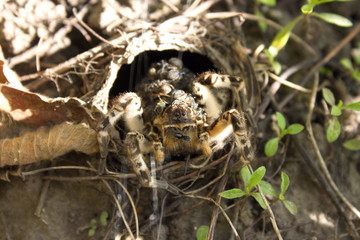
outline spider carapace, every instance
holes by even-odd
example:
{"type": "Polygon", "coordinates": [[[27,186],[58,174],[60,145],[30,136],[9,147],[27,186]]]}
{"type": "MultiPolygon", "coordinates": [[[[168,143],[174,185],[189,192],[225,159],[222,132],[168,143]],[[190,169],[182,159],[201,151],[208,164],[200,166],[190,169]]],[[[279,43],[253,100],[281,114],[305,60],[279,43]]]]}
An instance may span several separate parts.
{"type": "Polygon", "coordinates": [[[246,92],[242,78],[208,72],[196,76],[183,66],[182,60],[176,58],[172,58],[167,61],[163,60],[152,65],[147,76],[139,84],[135,92],[127,92],[121,94],[113,100],[111,109],[107,115],[100,124],[98,138],[100,147],[101,161],[99,172],[103,173],[108,152],[108,146],[112,130],[119,120],[124,123],[122,128],[126,133],[124,143],[125,154],[130,162],[142,185],[155,188],[157,180],[152,177],[147,165],[149,157],[153,156],[157,163],[162,163],[165,159],[174,156],[209,156],[229,142],[233,143],[239,151],[242,158],[246,161],[251,161],[253,157],[249,130],[241,106],[245,103],[240,103],[240,99],[246,99],[246,92]]]}

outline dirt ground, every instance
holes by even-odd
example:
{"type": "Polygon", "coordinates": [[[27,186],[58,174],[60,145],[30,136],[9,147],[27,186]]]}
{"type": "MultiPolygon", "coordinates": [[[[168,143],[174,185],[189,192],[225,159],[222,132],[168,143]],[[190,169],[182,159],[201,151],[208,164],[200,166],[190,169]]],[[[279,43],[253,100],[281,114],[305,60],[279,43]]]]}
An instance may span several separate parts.
{"type": "MultiPolygon", "coordinates": [[[[241,200],[222,200],[218,202],[240,235],[236,238],[228,220],[215,204],[218,192],[239,186],[238,165],[231,159],[232,166],[227,170],[224,161],[200,171],[194,170],[195,175],[185,181],[176,180],[187,174],[185,163],[167,163],[165,170],[172,168],[177,171],[164,171],[162,177],[179,182],[189,194],[177,195],[162,189],[155,190],[141,187],[134,174],[115,160],[118,156],[114,152],[110,153],[109,162],[124,175],[98,177],[93,171],[99,160],[99,154],[86,154],[72,151],[51,161],[43,161],[22,166],[8,166],[1,169],[1,177],[10,181],[0,181],[0,239],[129,239],[126,221],[136,237],[136,222],[138,217],[139,232],[143,239],[196,239],[197,229],[203,225],[215,227],[213,239],[278,239],[271,222],[268,211],[262,209],[253,199],[241,200]],[[100,225],[100,217],[105,210],[109,215],[106,224],[100,225]],[[224,168],[227,172],[214,185],[206,185],[221,175],[224,168]],[[123,214],[119,210],[117,203],[122,206],[123,214]],[[92,237],[89,229],[96,229],[92,237]]],[[[76,62],[88,75],[77,72],[80,68],[71,68],[64,71],[56,79],[46,77],[46,69],[65,66],[68,60],[109,41],[117,34],[121,33],[130,38],[137,29],[153,29],[158,24],[183,13],[192,4],[188,1],[88,1],[82,0],[56,1],[17,0],[0,2],[0,59],[5,61],[4,70],[8,79],[14,79],[31,91],[50,98],[65,97],[76,97],[85,101],[96,94],[92,90],[101,88],[108,66],[101,65],[101,61],[108,62],[107,56],[119,54],[116,49],[103,48],[99,69],[93,69],[91,64],[98,61],[98,56],[76,62]],[[95,37],[91,30],[104,38],[95,37]],[[41,69],[37,69],[37,62],[41,63],[41,69]]],[[[334,193],[320,170],[317,158],[305,131],[296,136],[283,139],[278,154],[270,158],[266,157],[263,150],[266,141],[275,136],[274,125],[274,111],[281,111],[290,123],[306,123],[310,94],[298,94],[288,102],[281,104],[294,90],[282,85],[260,115],[257,122],[256,154],[252,167],[266,166],[267,172],[264,179],[280,190],[280,172],[285,171],[289,175],[291,183],[285,197],[296,204],[299,213],[291,215],[280,201],[272,202],[268,196],[282,239],[358,239],[355,232],[359,235],[360,220],[334,193]]],[[[291,40],[279,56],[278,60],[283,66],[284,71],[295,68],[288,80],[299,84],[314,65],[337,47],[343,39],[360,24],[360,1],[328,3],[317,7],[316,11],[337,13],[351,20],[355,26],[348,28],[341,28],[314,18],[305,20],[294,29],[294,33],[314,50],[312,56],[301,43],[291,40]],[[302,61],[306,65],[298,66],[302,61]]],[[[343,131],[337,141],[330,143],[326,140],[327,119],[320,92],[317,97],[312,121],[312,125],[317,144],[332,178],[340,191],[353,206],[360,209],[360,151],[348,151],[341,144],[347,140],[360,137],[360,112],[348,110],[340,117],[343,131]]],[[[131,79],[139,78],[151,63],[164,58],[183,56],[184,65],[197,74],[216,69],[211,59],[190,52],[179,53],[176,48],[166,51],[139,52],[132,64],[124,64],[119,71],[118,77],[109,92],[110,99],[122,92],[131,90],[131,79]],[[129,79],[127,83],[118,84],[119,78],[129,79]]],[[[268,46],[278,30],[269,23],[267,32],[261,31],[251,15],[255,8],[254,1],[235,1],[216,2],[207,12],[244,12],[245,22],[241,26],[249,55],[254,59],[256,73],[262,86],[261,99],[266,99],[273,80],[266,84],[261,74],[265,64],[263,59],[254,57],[258,45],[268,46]]],[[[341,58],[349,58],[360,50],[360,34],[356,36],[324,65],[332,74],[320,74],[319,86],[331,88],[337,99],[341,99],[347,104],[360,101],[360,85],[339,62],[341,58]]],[[[275,7],[259,6],[265,17],[284,26],[292,19],[300,14],[301,4],[279,0],[275,7]]],[[[9,139],[35,128],[14,123],[6,125],[2,117],[0,140],[9,139]]],[[[311,81],[303,87],[311,89],[311,81]]],[[[205,5],[214,1],[202,1],[205,5]]]]}

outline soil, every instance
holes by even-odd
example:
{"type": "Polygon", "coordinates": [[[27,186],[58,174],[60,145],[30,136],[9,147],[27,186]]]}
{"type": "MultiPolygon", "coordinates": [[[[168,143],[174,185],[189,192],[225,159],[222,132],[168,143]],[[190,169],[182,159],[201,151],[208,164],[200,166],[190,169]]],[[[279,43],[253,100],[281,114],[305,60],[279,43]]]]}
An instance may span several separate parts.
{"type": "MultiPolygon", "coordinates": [[[[82,167],[92,168],[98,164],[99,154],[87,155],[73,151],[50,161],[43,161],[22,166],[5,167],[1,170],[2,178],[8,181],[0,181],[0,239],[131,239],[124,223],[124,215],[134,235],[136,231],[135,216],[139,217],[140,235],[145,239],[196,239],[196,233],[201,225],[210,226],[212,221],[216,221],[213,239],[236,239],[228,221],[212,200],[217,201],[219,192],[236,187],[241,187],[238,175],[239,166],[235,163],[218,182],[192,194],[177,195],[162,189],[155,190],[141,187],[131,171],[116,161],[110,160],[114,168],[131,176],[122,178],[90,176],[91,171],[77,168],[82,167]],[[99,224],[103,211],[109,214],[106,225],[99,224]],[[136,215],[124,190],[128,190],[136,207],[136,215]],[[124,212],[122,216],[116,203],[120,203],[124,212]],[[88,231],[95,228],[94,236],[88,231]],[[74,166],[65,170],[64,166],[74,166]]],[[[56,79],[41,77],[44,70],[58,65],[106,41],[96,37],[74,17],[73,8],[88,26],[106,39],[119,32],[131,35],[132,31],[150,19],[154,22],[163,22],[177,15],[174,11],[184,12],[189,6],[187,1],[171,1],[175,8],[165,6],[166,1],[147,1],[148,7],[141,1],[93,1],[75,0],[67,1],[33,0],[27,1],[4,1],[0,7],[0,58],[5,62],[4,71],[8,79],[21,84],[29,90],[50,98],[61,97],[77,97],[86,100],[91,91],[86,92],[83,84],[87,81],[92,84],[88,89],[100,89],[103,84],[100,80],[107,69],[88,69],[90,78],[75,77],[71,68],[56,79]],[[37,72],[36,67],[37,55],[41,63],[40,75],[34,79],[30,75],[37,72]],[[124,19],[136,25],[125,26],[124,19]]],[[[298,94],[286,104],[281,105],[282,101],[293,91],[283,85],[262,113],[257,123],[256,156],[251,167],[265,166],[267,171],[264,179],[280,191],[280,172],[285,171],[289,175],[291,182],[285,198],[296,204],[299,213],[292,215],[281,202],[268,197],[283,239],[358,239],[354,230],[359,235],[360,220],[327,189],[328,181],[324,182],[313,148],[305,131],[296,136],[286,137],[281,141],[279,153],[268,159],[263,152],[266,141],[276,136],[274,113],[278,110],[285,115],[289,123],[305,123],[308,112],[309,94],[298,94]]],[[[305,60],[311,61],[304,67],[300,67],[288,80],[298,84],[313,66],[336,47],[360,23],[360,1],[325,3],[315,9],[319,12],[333,12],[348,18],[354,23],[354,27],[341,28],[313,18],[302,21],[293,31],[315,51],[316,58],[297,42],[291,40],[278,58],[285,71],[305,60]]],[[[340,117],[343,131],[337,141],[330,143],[326,140],[326,129],[328,118],[319,92],[312,121],[316,141],[332,178],[342,194],[356,207],[360,209],[360,151],[348,151],[342,145],[347,139],[360,138],[360,112],[348,110],[340,117]]],[[[225,211],[242,239],[279,239],[274,230],[267,211],[262,209],[254,199],[221,200],[219,204],[225,211]]],[[[336,99],[341,99],[347,104],[360,101],[360,85],[339,62],[342,57],[351,58],[360,47],[360,35],[358,34],[324,66],[331,74],[320,74],[320,87],[326,86],[334,92],[336,99]]],[[[175,49],[171,51],[142,53],[142,58],[136,58],[133,65],[125,65],[120,69],[119,76],[139,76],[151,62],[183,54],[189,61],[184,59],[184,63],[197,74],[215,68],[210,59],[191,53],[179,53],[175,49]],[[147,62],[141,65],[142,60],[147,62]]],[[[245,16],[246,20],[241,27],[250,56],[254,56],[255,49],[262,44],[268,45],[278,30],[269,25],[265,32],[261,31],[256,22],[245,16]]],[[[300,3],[279,0],[275,7],[259,6],[265,17],[284,26],[292,19],[300,14],[300,3]]],[[[225,161],[184,181],[184,191],[199,189],[221,174],[224,167],[225,161]]],[[[254,1],[227,1],[215,4],[208,12],[220,11],[254,13],[254,1]]],[[[16,125],[0,129],[1,140],[18,136],[30,128],[16,125]]],[[[259,80],[265,86],[261,91],[264,100],[273,80],[266,86],[261,75],[261,68],[269,68],[262,55],[254,60],[259,80]]],[[[131,90],[131,82],[125,83],[116,82],[110,93],[110,99],[120,92],[131,90]]],[[[183,161],[175,173],[165,171],[163,178],[174,179],[187,174],[183,161]]],[[[82,63],[86,69],[95,58],[82,63]]],[[[118,155],[111,151],[110,159],[118,155]]],[[[311,89],[311,81],[304,87],[311,89]]]]}

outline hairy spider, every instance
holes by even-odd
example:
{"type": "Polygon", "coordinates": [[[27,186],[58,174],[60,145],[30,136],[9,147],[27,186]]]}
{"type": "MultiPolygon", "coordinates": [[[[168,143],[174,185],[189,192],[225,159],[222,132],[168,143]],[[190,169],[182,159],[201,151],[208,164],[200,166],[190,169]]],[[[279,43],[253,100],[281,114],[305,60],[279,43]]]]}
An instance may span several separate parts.
{"type": "Polygon", "coordinates": [[[236,144],[244,161],[251,161],[253,157],[249,131],[245,118],[240,106],[241,92],[245,92],[244,83],[241,78],[207,72],[196,76],[183,66],[182,60],[173,57],[169,61],[162,61],[152,65],[147,76],[139,85],[136,91],[123,93],[114,99],[112,107],[107,115],[100,124],[98,138],[101,156],[101,163],[99,169],[101,175],[103,171],[108,153],[108,144],[110,139],[109,130],[113,128],[120,119],[123,123],[126,134],[124,142],[126,155],[134,171],[139,177],[141,184],[148,187],[157,187],[157,180],[152,177],[147,165],[149,156],[153,156],[157,163],[161,163],[166,159],[175,156],[208,156],[222,148],[227,143],[231,141],[236,144]]]}

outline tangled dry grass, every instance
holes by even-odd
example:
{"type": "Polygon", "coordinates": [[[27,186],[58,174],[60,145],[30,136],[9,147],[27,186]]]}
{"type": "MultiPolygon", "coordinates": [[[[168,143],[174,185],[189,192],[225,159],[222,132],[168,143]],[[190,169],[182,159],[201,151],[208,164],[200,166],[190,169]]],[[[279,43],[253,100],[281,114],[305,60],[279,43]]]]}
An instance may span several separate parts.
{"type": "MultiPolygon", "coordinates": [[[[246,48],[242,27],[245,17],[251,20],[254,16],[229,10],[237,10],[241,4],[225,3],[209,0],[186,4],[179,1],[149,1],[147,6],[140,1],[121,3],[111,0],[97,2],[77,1],[56,4],[50,1],[9,2],[3,4],[2,30],[9,28],[21,35],[27,42],[20,46],[17,42],[19,38],[7,33],[1,41],[3,55],[7,57],[5,71],[11,68],[21,73],[20,77],[13,75],[1,81],[0,109],[2,114],[0,149],[1,166],[26,164],[40,160],[57,158],[52,162],[43,162],[31,165],[3,168],[3,178],[9,180],[9,173],[25,177],[25,187],[18,178],[1,190],[3,196],[1,213],[2,225],[0,229],[8,239],[29,239],[31,228],[36,229],[34,237],[73,239],[89,237],[87,231],[91,226],[90,221],[97,218],[101,210],[109,211],[110,217],[107,226],[98,226],[94,238],[105,239],[195,239],[196,231],[201,225],[209,225],[208,239],[295,239],[301,237],[329,238],[329,228],[334,231],[338,229],[345,238],[357,237],[357,217],[345,210],[346,206],[340,201],[334,206],[330,200],[337,201],[332,192],[320,188],[329,186],[328,181],[313,180],[302,175],[310,174],[294,170],[302,167],[296,154],[289,156],[284,164],[285,158],[265,161],[260,150],[253,166],[265,164],[274,177],[280,169],[288,171],[296,186],[289,196],[299,205],[300,213],[295,217],[285,212],[283,207],[267,198],[268,210],[263,210],[254,202],[241,200],[225,201],[217,194],[227,189],[241,185],[238,173],[243,164],[232,144],[202,162],[172,161],[153,170],[159,178],[167,180],[166,190],[141,188],[134,173],[117,160],[124,157],[116,151],[119,144],[115,142],[109,160],[113,173],[100,176],[96,172],[99,157],[96,136],[97,124],[108,111],[109,102],[118,92],[131,90],[132,82],[138,80],[152,60],[177,56],[189,56],[189,64],[194,71],[215,70],[244,79],[248,98],[243,100],[239,110],[249,113],[249,124],[259,139],[269,134],[264,130],[270,121],[269,104],[277,110],[285,107],[291,97],[278,104],[274,96],[286,77],[282,76],[279,81],[267,87],[264,72],[271,67],[260,53],[246,48]],[[12,206],[9,201],[21,195],[24,190],[29,193],[19,205],[12,206]],[[15,208],[25,209],[20,219],[11,224],[5,219],[18,217],[17,212],[7,211],[15,208]],[[29,32],[24,31],[15,24],[20,18],[29,25],[29,32]],[[44,4],[49,8],[49,15],[40,17],[38,9],[44,4]],[[17,111],[13,106],[17,103],[29,106],[26,111],[17,111]],[[26,225],[32,226],[20,234],[15,228],[26,225]],[[14,88],[12,100],[2,90],[14,88]],[[334,225],[343,219],[347,221],[349,232],[344,224],[334,225]],[[260,104],[260,84],[263,89],[263,100],[260,104]],[[26,98],[29,94],[38,98],[36,105],[32,98],[26,98]],[[340,220],[335,218],[338,209],[342,214],[340,220]],[[39,218],[34,221],[31,216],[34,211],[39,218]],[[87,154],[72,153],[63,155],[73,150],[87,154]],[[318,185],[317,181],[321,184],[316,189],[306,186],[318,185]],[[29,14],[21,18],[22,9],[29,14]],[[43,221],[47,224],[49,230],[44,230],[43,221]],[[22,159],[20,164],[12,159],[22,159]],[[134,68],[126,73],[130,65],[134,68]]],[[[312,86],[290,85],[302,94],[299,101],[310,101],[309,93],[317,93],[312,86]]],[[[292,38],[310,55],[317,54],[307,43],[296,36],[292,38]]],[[[312,157],[299,142],[310,142],[300,138],[294,148],[308,159],[312,157]]],[[[350,192],[360,192],[356,186],[348,184],[344,193],[358,204],[350,192]]],[[[307,111],[304,106],[297,105],[294,109],[303,112],[307,111]]],[[[319,170],[308,161],[305,165],[312,169],[319,170]]],[[[296,66],[296,71],[304,70],[304,66],[296,66]]],[[[278,184],[277,180],[269,176],[268,180],[278,184]]],[[[307,116],[310,123],[312,114],[307,116]]],[[[288,148],[288,139],[284,148],[288,148]]],[[[314,175],[323,176],[321,172],[314,175]]]]}

